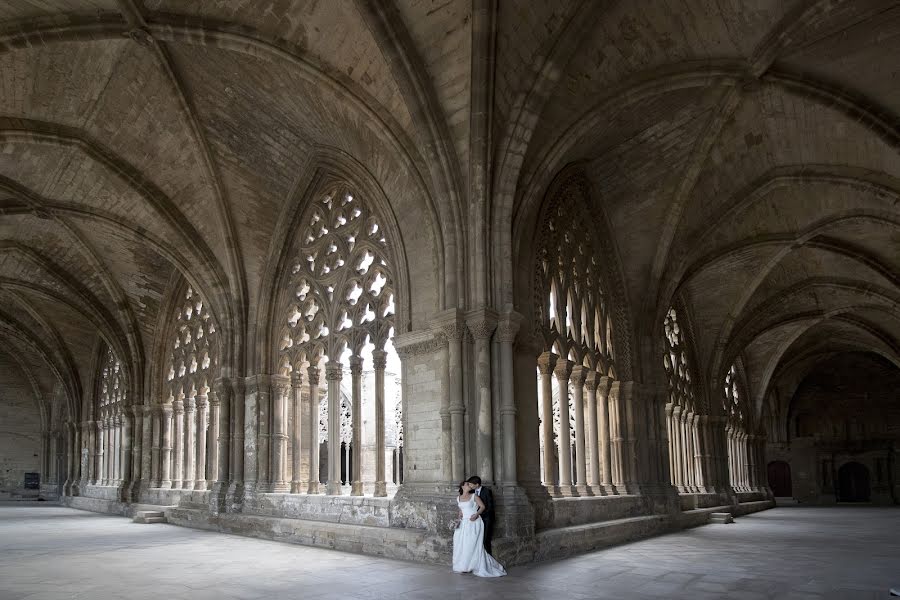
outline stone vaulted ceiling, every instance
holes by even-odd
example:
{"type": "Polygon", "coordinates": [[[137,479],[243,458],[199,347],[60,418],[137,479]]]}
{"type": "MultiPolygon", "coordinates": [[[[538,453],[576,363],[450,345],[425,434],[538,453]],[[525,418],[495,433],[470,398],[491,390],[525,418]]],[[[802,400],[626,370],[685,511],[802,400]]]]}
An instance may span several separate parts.
{"type": "MultiPolygon", "coordinates": [[[[0,335],[8,364],[28,372],[39,388],[51,372],[74,397],[89,383],[98,332],[127,364],[129,377],[140,383],[159,343],[167,296],[183,276],[205,293],[238,357],[253,329],[272,234],[317,157],[326,151],[351,156],[374,174],[392,202],[431,207],[447,270],[440,305],[524,302],[510,296],[515,241],[556,174],[569,163],[582,164],[612,231],[637,342],[658,335],[664,313],[675,300],[688,307],[701,378],[714,390],[731,364],[740,361],[757,412],[784,357],[832,356],[841,351],[871,351],[900,366],[900,2],[880,0],[725,0],[488,2],[464,0],[329,1],[25,0],[0,3],[0,335]]],[[[248,359],[235,358],[234,369],[244,370],[248,359]]]]}

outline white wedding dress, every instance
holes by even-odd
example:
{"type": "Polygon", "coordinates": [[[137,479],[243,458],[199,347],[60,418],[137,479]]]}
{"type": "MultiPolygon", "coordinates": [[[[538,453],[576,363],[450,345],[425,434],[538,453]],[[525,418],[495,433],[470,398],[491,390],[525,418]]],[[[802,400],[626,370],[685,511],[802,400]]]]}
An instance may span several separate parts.
{"type": "Polygon", "coordinates": [[[483,544],[484,530],[484,524],[481,518],[471,521],[470,517],[477,512],[478,507],[475,501],[475,494],[473,493],[468,501],[457,500],[459,508],[463,516],[459,526],[454,532],[453,541],[453,571],[459,573],[466,573],[470,572],[479,577],[498,577],[506,575],[505,568],[485,551],[483,544]]]}

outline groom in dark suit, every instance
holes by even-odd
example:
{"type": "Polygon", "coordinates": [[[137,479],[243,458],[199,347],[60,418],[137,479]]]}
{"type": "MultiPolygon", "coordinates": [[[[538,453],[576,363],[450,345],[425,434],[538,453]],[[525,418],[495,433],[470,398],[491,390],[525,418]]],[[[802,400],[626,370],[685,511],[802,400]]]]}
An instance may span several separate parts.
{"type": "Polygon", "coordinates": [[[484,524],[484,534],[483,543],[485,551],[491,555],[491,543],[494,521],[494,505],[492,493],[490,489],[482,486],[482,482],[480,477],[476,475],[467,479],[467,482],[476,486],[475,492],[481,499],[485,506],[485,509],[481,515],[481,518],[484,524]]]}

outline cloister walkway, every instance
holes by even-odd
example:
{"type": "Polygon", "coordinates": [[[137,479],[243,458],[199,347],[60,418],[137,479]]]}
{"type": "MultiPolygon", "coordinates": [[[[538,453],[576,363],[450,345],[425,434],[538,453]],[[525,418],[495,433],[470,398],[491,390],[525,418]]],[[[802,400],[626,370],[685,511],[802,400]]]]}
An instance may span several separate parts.
{"type": "Polygon", "coordinates": [[[493,581],[454,574],[445,566],[421,565],[177,527],[169,525],[138,525],[125,518],[94,514],[45,503],[0,503],[0,600],[50,600],[80,598],[127,598],[132,600],[283,599],[461,599],[465,600],[641,598],[741,599],[886,598],[890,587],[900,584],[900,509],[848,506],[820,508],[784,507],[747,516],[730,525],[709,525],[600,551],[570,559],[510,568],[508,577],[493,581]]]}

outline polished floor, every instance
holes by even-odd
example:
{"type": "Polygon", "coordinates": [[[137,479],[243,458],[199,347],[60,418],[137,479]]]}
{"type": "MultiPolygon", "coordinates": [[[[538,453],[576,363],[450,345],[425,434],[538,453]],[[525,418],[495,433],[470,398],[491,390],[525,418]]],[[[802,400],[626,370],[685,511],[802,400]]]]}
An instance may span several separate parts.
{"type": "Polygon", "coordinates": [[[449,567],[415,564],[162,525],[137,525],[124,518],[99,515],[48,504],[0,503],[0,600],[123,599],[138,600],[275,599],[464,599],[469,600],[645,598],[736,599],[889,598],[889,587],[900,585],[900,508],[846,507],[819,508],[785,507],[740,518],[735,524],[706,526],[557,561],[510,568],[508,577],[490,581],[451,573],[449,567]]]}

